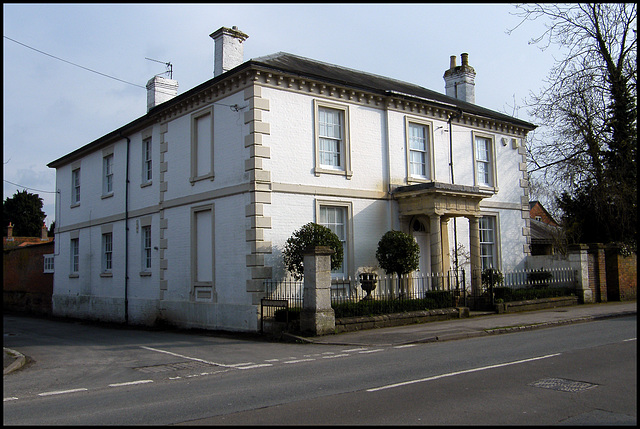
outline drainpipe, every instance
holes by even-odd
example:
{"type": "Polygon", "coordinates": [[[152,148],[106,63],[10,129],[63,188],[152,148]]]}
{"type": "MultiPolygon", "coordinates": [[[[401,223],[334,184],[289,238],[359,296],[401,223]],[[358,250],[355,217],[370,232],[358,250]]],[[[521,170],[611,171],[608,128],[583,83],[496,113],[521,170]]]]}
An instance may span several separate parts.
{"type": "Polygon", "coordinates": [[[128,324],[128,284],[129,274],[128,270],[129,266],[128,262],[129,242],[129,228],[128,224],[129,214],[129,209],[128,205],[129,201],[129,163],[130,143],[131,141],[129,137],[124,137],[127,141],[126,158],[126,162],[125,166],[126,170],[125,179],[125,272],[124,308],[125,324],[128,324]]]}
{"type": "MultiPolygon", "coordinates": [[[[462,110],[458,108],[458,111],[449,115],[448,122],[448,126],[450,139],[450,164],[451,184],[455,184],[454,175],[453,151],[452,146],[452,118],[461,118],[462,114],[462,110]]],[[[456,285],[458,288],[458,272],[459,268],[457,231],[457,217],[454,217],[453,230],[454,228],[454,257],[456,272],[455,270],[456,281],[456,285]]]]}

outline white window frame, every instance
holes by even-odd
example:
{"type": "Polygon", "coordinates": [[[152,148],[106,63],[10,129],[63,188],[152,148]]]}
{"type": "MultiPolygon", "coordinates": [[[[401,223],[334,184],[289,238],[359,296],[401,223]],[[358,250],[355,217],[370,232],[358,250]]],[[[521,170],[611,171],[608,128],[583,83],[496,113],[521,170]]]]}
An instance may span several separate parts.
{"type": "Polygon", "coordinates": [[[314,100],[314,131],[315,159],[314,172],[317,177],[323,174],[330,174],[343,175],[348,179],[352,178],[353,173],[351,169],[351,155],[349,117],[349,106],[326,102],[319,100],[314,100]],[[320,110],[337,111],[341,119],[340,135],[338,139],[333,136],[328,137],[338,141],[339,160],[339,166],[330,165],[321,163],[321,139],[326,137],[321,134],[320,119],[320,110]]]}
{"type": "Polygon", "coordinates": [[[407,183],[416,182],[421,183],[434,181],[435,175],[434,146],[433,129],[433,124],[431,121],[405,116],[405,149],[406,157],[407,179],[407,183]],[[412,153],[416,151],[411,148],[411,126],[423,127],[425,130],[425,136],[426,140],[424,153],[425,157],[424,167],[426,171],[424,175],[416,174],[412,173],[412,153]]]}
{"type": "Polygon", "coordinates": [[[207,179],[214,180],[215,175],[214,172],[214,111],[213,106],[210,107],[195,113],[191,114],[191,172],[190,181],[191,185],[195,185],[195,182],[207,179]],[[210,157],[209,162],[209,171],[199,175],[198,172],[198,147],[199,143],[198,132],[198,121],[202,119],[208,115],[210,119],[210,141],[205,143],[210,145],[209,148],[210,157]]]}
{"type": "Polygon", "coordinates": [[[500,269],[499,228],[499,218],[497,215],[489,214],[484,214],[479,220],[480,254],[482,269],[490,268],[500,269]]]}
{"type": "Polygon", "coordinates": [[[150,272],[152,263],[152,244],[151,225],[142,225],[141,230],[141,248],[142,252],[141,257],[141,272],[150,272]]]}
{"type": "Polygon", "coordinates": [[[70,275],[77,275],[79,272],[79,237],[72,237],[70,240],[70,275]]]}
{"type": "Polygon", "coordinates": [[[80,204],[81,192],[80,184],[81,176],[81,169],[79,165],[77,166],[72,166],[71,179],[71,207],[76,206],[80,204]]]}
{"type": "Polygon", "coordinates": [[[44,254],[43,257],[43,273],[54,273],[54,254],[44,254]]]}
{"type": "Polygon", "coordinates": [[[472,132],[473,150],[473,157],[474,161],[473,165],[474,171],[474,183],[476,186],[488,188],[497,189],[496,159],[495,152],[495,137],[491,135],[477,132],[472,132]],[[487,151],[487,159],[481,158],[477,147],[479,138],[485,140],[488,146],[487,151]],[[479,165],[481,164],[485,165],[488,171],[486,174],[488,181],[480,180],[479,176],[480,172],[479,165]]]}
{"type": "Polygon", "coordinates": [[[142,185],[150,184],[152,181],[153,170],[152,153],[152,139],[153,138],[149,137],[142,140],[142,185]]]}
{"type": "Polygon", "coordinates": [[[102,234],[102,273],[111,273],[113,264],[113,232],[107,232],[102,234]]]}
{"type": "Polygon", "coordinates": [[[316,223],[330,228],[334,230],[328,223],[321,221],[321,212],[322,208],[337,208],[342,210],[344,214],[344,237],[340,238],[343,243],[343,263],[340,271],[332,271],[331,276],[335,279],[347,278],[352,275],[353,253],[353,242],[353,216],[352,203],[350,202],[327,200],[316,200],[316,223]]]}
{"type": "Polygon", "coordinates": [[[114,156],[112,152],[103,156],[103,191],[102,196],[103,198],[113,196],[113,166],[114,156]]]}

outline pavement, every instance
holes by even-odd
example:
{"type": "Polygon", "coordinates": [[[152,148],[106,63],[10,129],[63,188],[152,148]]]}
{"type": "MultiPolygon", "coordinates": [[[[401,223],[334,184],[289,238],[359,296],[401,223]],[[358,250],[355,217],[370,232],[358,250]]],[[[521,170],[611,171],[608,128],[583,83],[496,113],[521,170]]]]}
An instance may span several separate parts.
{"type": "MultiPolygon", "coordinates": [[[[637,302],[633,301],[590,304],[514,313],[498,314],[491,312],[471,312],[468,318],[423,323],[394,327],[372,329],[331,335],[308,337],[287,335],[287,340],[309,343],[320,344],[363,346],[394,346],[452,340],[514,332],[610,318],[637,315],[637,302]]],[[[18,351],[4,348],[4,375],[21,368],[26,362],[26,357],[18,351]]]]}

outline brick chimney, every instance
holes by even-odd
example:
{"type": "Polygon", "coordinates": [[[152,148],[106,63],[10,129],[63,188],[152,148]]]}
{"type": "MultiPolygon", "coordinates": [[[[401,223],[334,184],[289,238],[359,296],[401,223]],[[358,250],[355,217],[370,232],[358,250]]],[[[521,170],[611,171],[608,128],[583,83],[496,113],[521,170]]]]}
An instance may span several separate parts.
{"type": "Polygon", "coordinates": [[[475,71],[468,63],[468,53],[461,53],[462,64],[461,66],[456,66],[456,56],[450,56],[450,68],[444,72],[445,88],[445,94],[448,96],[471,103],[475,103],[475,84],[474,80],[476,75],[475,71]]]}
{"type": "Polygon", "coordinates": [[[214,42],[214,78],[237,66],[244,62],[243,53],[243,43],[249,36],[238,30],[236,26],[230,28],[222,27],[210,35],[214,42]]]}
{"type": "Polygon", "coordinates": [[[148,81],[146,86],[147,90],[147,113],[154,107],[177,96],[178,88],[178,82],[174,80],[159,76],[155,76],[148,81]]]}
{"type": "Polygon", "coordinates": [[[41,240],[43,241],[47,241],[49,240],[48,235],[48,230],[44,221],[41,229],[41,240]]]}
{"type": "Polygon", "coordinates": [[[7,240],[5,241],[14,241],[13,234],[13,226],[11,222],[10,222],[7,228],[7,240]]]}

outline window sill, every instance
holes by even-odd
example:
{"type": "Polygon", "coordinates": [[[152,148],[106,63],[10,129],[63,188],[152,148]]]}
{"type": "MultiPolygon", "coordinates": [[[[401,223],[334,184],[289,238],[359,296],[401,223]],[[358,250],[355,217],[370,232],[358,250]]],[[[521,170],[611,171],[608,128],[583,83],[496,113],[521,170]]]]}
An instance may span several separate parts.
{"type": "Polygon", "coordinates": [[[106,199],[112,197],[113,197],[114,193],[112,191],[111,193],[105,194],[104,193],[101,197],[101,199],[106,199]]]}
{"type": "Polygon", "coordinates": [[[139,273],[140,277],[151,277],[152,273],[148,271],[143,271],[139,273]]]}
{"type": "Polygon", "coordinates": [[[80,206],[80,202],[76,202],[78,203],[72,203],[70,206],[70,208],[74,208],[80,206]]]}
{"type": "Polygon", "coordinates": [[[104,272],[100,274],[100,277],[106,278],[113,277],[113,274],[110,272],[104,272]]]}
{"type": "Polygon", "coordinates": [[[71,273],[73,274],[69,274],[69,278],[79,278],[79,274],[75,273],[71,273]]]}
{"type": "Polygon", "coordinates": [[[152,181],[147,181],[149,182],[145,182],[140,184],[140,188],[143,188],[148,187],[152,185],[152,181]]]}
{"type": "Polygon", "coordinates": [[[212,173],[210,173],[205,175],[194,177],[190,177],[190,179],[189,179],[192,186],[197,182],[200,181],[206,180],[208,179],[212,181],[214,180],[214,174],[212,173]]]}
{"type": "Polygon", "coordinates": [[[319,167],[314,168],[314,172],[317,177],[321,175],[322,174],[327,174],[340,175],[344,176],[348,179],[351,179],[353,172],[349,170],[339,169],[335,169],[319,167]]]}

